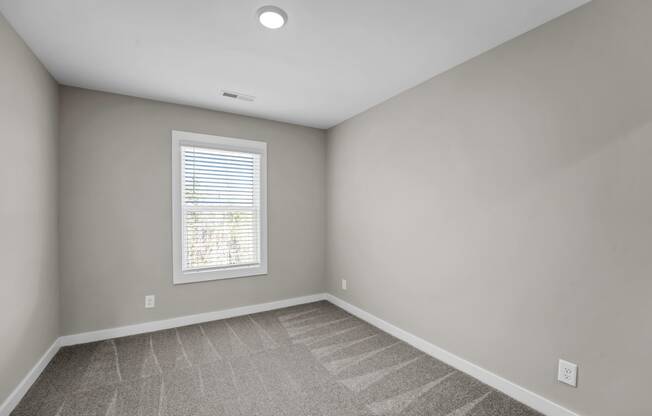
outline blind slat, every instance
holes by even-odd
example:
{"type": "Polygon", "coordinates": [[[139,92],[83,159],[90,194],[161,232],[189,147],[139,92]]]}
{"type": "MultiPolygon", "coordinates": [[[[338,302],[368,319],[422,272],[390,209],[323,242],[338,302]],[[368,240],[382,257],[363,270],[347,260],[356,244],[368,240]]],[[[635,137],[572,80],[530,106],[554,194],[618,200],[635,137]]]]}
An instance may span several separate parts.
{"type": "MultiPolygon", "coordinates": [[[[201,148],[195,147],[184,147],[182,150],[183,155],[189,157],[200,157],[211,158],[219,160],[226,160],[249,161],[254,161],[255,155],[251,154],[243,153],[236,154],[236,153],[229,154],[229,152],[220,151],[214,152],[209,152],[198,150],[201,148]]],[[[209,148],[204,150],[210,150],[209,148]]]]}

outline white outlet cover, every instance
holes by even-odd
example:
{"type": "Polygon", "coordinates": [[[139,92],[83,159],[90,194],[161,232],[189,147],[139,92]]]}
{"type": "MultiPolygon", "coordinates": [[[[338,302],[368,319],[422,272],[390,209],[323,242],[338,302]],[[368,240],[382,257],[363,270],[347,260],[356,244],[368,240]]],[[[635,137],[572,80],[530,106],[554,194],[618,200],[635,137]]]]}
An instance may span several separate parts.
{"type": "Polygon", "coordinates": [[[342,280],[342,288],[343,290],[347,290],[347,280],[343,279],[342,280]]]}
{"type": "Polygon", "coordinates": [[[155,306],[155,295],[149,295],[145,296],[145,308],[154,308],[155,306]]]}
{"type": "Polygon", "coordinates": [[[577,385],[577,373],[578,365],[561,359],[560,359],[558,369],[558,381],[576,387],[577,385]]]}

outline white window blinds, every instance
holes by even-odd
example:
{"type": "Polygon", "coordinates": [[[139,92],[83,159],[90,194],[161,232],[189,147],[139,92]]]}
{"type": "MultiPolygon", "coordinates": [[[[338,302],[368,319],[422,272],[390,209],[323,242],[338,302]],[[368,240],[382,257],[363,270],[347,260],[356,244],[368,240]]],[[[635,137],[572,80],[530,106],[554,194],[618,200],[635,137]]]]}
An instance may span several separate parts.
{"type": "Polygon", "coordinates": [[[182,271],[199,271],[203,270],[258,265],[261,261],[261,155],[256,153],[237,152],[193,145],[180,145],[181,173],[182,271]]]}

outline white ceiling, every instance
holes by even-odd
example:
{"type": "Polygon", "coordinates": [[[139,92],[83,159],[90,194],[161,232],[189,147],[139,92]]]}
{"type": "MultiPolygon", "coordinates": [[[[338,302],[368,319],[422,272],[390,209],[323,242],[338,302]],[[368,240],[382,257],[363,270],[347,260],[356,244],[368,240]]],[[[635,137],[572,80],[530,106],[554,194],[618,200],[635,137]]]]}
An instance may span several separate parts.
{"type": "Polygon", "coordinates": [[[63,84],[249,115],[321,128],[331,127],[398,93],[579,6],[588,0],[0,0],[0,10],[59,82],[63,84]],[[262,28],[256,20],[255,11],[265,3],[283,7],[289,17],[286,27],[275,31],[262,28]],[[235,101],[218,95],[222,88],[256,96],[255,102],[235,101]]]}

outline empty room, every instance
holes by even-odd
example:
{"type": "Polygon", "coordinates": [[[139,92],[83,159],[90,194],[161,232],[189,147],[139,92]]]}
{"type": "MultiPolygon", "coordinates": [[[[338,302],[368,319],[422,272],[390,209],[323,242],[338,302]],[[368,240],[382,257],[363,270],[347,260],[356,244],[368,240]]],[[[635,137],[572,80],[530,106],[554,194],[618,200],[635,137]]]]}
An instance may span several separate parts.
{"type": "Polygon", "coordinates": [[[0,416],[652,416],[652,191],[652,0],[0,0],[0,373],[0,416]]]}

